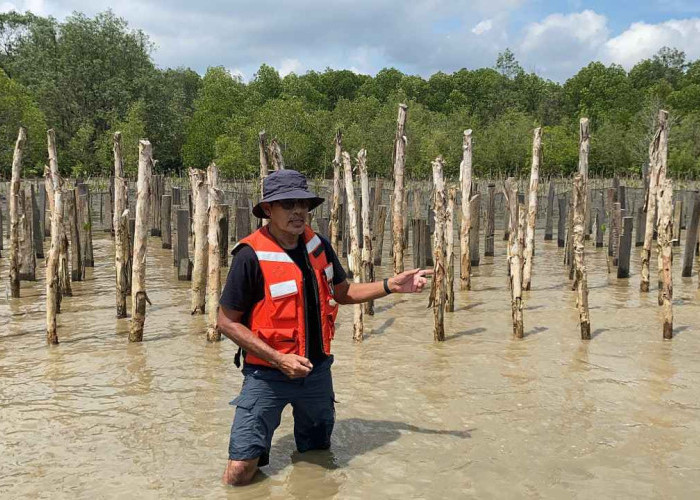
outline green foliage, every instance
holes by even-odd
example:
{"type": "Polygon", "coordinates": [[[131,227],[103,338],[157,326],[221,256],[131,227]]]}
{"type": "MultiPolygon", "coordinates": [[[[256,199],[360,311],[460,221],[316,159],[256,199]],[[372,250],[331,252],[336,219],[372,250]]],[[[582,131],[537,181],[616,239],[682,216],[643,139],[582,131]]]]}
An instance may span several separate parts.
{"type": "MultiPolygon", "coordinates": [[[[99,156],[101,164],[109,166],[102,172],[106,175],[110,175],[113,170],[113,133],[119,131],[122,136],[121,141],[122,155],[124,166],[124,171],[127,176],[136,177],[138,170],[138,147],[139,140],[145,138],[146,126],[146,104],[142,101],[136,101],[131,106],[124,120],[117,121],[111,126],[110,131],[103,134],[99,149],[99,156]]],[[[158,148],[157,144],[153,146],[154,155],[157,159],[158,148]]]]}
{"type": "Polygon", "coordinates": [[[23,156],[23,175],[43,175],[43,160],[45,153],[46,122],[43,114],[27,90],[18,83],[12,80],[0,68],[0,174],[6,177],[10,177],[14,148],[20,126],[26,127],[28,137],[23,156]]]}

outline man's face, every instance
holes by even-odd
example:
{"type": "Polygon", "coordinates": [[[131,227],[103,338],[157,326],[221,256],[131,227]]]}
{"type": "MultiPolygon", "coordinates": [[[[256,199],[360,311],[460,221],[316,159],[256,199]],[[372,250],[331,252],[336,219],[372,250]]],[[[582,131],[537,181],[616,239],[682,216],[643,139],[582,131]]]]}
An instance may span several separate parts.
{"type": "Polygon", "coordinates": [[[309,210],[309,200],[302,199],[298,200],[294,199],[282,200],[269,203],[263,203],[262,208],[265,213],[269,215],[270,222],[279,230],[297,235],[303,234],[309,210]]]}

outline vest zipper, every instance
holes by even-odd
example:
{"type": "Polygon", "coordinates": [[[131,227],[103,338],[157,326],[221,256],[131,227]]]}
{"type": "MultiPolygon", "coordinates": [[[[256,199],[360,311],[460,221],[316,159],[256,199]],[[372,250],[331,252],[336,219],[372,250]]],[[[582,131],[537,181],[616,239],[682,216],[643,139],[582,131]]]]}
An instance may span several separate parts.
{"type": "MultiPolygon", "coordinates": [[[[323,337],[321,313],[318,300],[318,288],[317,288],[315,272],[310,262],[306,248],[304,248],[304,254],[307,267],[307,271],[309,271],[311,275],[312,286],[314,293],[314,305],[317,309],[319,321],[319,325],[321,337],[321,348],[323,352],[323,337]]],[[[305,350],[306,350],[305,357],[308,358],[309,340],[309,329],[307,308],[304,306],[305,322],[305,343],[306,341],[305,350]]],[[[302,275],[302,289],[304,300],[305,301],[304,281],[302,275]]]]}

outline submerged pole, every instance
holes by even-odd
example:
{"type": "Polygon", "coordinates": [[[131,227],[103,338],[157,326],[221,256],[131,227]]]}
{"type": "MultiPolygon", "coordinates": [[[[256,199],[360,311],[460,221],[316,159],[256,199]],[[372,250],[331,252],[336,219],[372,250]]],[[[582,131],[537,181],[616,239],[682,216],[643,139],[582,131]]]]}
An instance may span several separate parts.
{"type": "MultiPolygon", "coordinates": [[[[361,254],[361,269],[363,282],[374,282],[374,265],[372,257],[372,237],[370,219],[370,197],[369,182],[366,163],[366,150],[362,149],[358,152],[357,159],[357,163],[360,176],[361,194],[362,239],[363,243],[361,254]]],[[[374,315],[374,302],[371,300],[364,303],[364,313],[370,315],[374,315]]]]}
{"type": "Polygon", "coordinates": [[[202,170],[190,168],[189,172],[192,189],[192,193],[194,226],[194,265],[192,274],[191,299],[191,314],[205,314],[206,287],[207,253],[207,187],[205,174],[202,170]]]}
{"type": "Polygon", "coordinates": [[[445,250],[445,228],[446,224],[445,187],[443,177],[443,158],[439,155],[432,163],[434,194],[434,208],[435,226],[433,250],[434,262],[434,270],[430,301],[433,309],[434,323],[434,341],[445,341],[444,316],[446,301],[446,273],[445,250]]]}
{"type": "Polygon", "coordinates": [[[673,191],[671,179],[664,179],[662,183],[658,186],[657,194],[658,212],[658,235],[657,240],[658,250],[660,257],[660,279],[661,291],[659,295],[659,303],[662,307],[663,315],[663,339],[672,339],[673,335],[673,314],[672,301],[673,297],[672,274],[672,241],[673,237],[672,224],[672,199],[673,191]]]}
{"type": "MultiPolygon", "coordinates": [[[[350,250],[348,258],[353,275],[353,280],[356,284],[361,282],[361,272],[360,253],[358,237],[358,221],[353,184],[351,158],[347,152],[342,152],[342,158],[344,170],[345,187],[348,211],[349,224],[350,250]]],[[[364,327],[363,308],[362,304],[354,304],[353,330],[353,340],[360,343],[363,339],[364,327]]]]}
{"type": "Polygon", "coordinates": [[[471,287],[471,267],[470,244],[471,216],[472,168],[472,130],[468,129],[463,132],[462,159],[460,166],[461,196],[462,219],[460,233],[460,290],[469,290],[471,287]]]}
{"type": "Polygon", "coordinates": [[[208,190],[208,256],[207,301],[209,305],[207,313],[207,341],[214,342],[221,340],[221,334],[217,325],[218,307],[221,291],[221,285],[220,266],[221,262],[220,253],[221,226],[220,221],[223,216],[223,193],[219,188],[219,174],[217,166],[213,163],[207,168],[208,190]]]}
{"type": "Polygon", "coordinates": [[[21,167],[24,147],[26,142],[26,129],[20,126],[13,156],[9,203],[10,225],[10,282],[11,298],[20,298],[20,282],[19,271],[20,257],[19,253],[20,249],[20,241],[19,234],[20,230],[19,197],[22,196],[20,189],[21,167]]]}
{"type": "Polygon", "coordinates": [[[575,281],[577,288],[577,305],[579,313],[579,321],[582,341],[591,339],[590,328],[590,321],[588,301],[587,271],[585,265],[585,248],[584,244],[585,236],[585,210],[587,198],[587,184],[583,175],[579,173],[574,178],[574,212],[573,221],[574,225],[573,234],[574,237],[573,246],[575,265],[575,281]]]}
{"type": "Polygon", "coordinates": [[[534,238],[536,222],[537,206],[537,194],[539,179],[539,170],[542,154],[542,132],[539,126],[534,131],[533,137],[532,154],[531,173],[529,191],[529,198],[524,256],[523,281],[523,290],[530,290],[534,252],[534,238]]]}
{"type": "Polygon", "coordinates": [[[393,156],[394,162],[394,187],[392,223],[393,247],[393,254],[394,274],[400,274],[404,269],[404,239],[403,235],[404,227],[403,213],[404,199],[404,179],[405,157],[407,138],[405,133],[405,129],[407,110],[407,104],[399,104],[393,156]]]}

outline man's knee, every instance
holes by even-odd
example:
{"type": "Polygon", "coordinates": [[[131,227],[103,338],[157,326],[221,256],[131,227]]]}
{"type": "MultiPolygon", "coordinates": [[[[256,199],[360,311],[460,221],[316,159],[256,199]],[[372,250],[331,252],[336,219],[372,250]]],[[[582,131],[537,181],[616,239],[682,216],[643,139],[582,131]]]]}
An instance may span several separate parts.
{"type": "Polygon", "coordinates": [[[245,460],[229,460],[223,476],[223,482],[228,485],[235,486],[242,486],[250,483],[254,476],[258,468],[258,458],[253,459],[245,460]]]}

